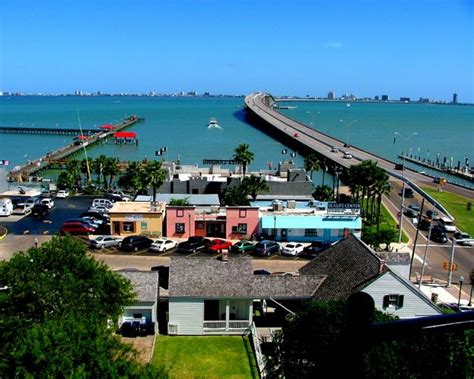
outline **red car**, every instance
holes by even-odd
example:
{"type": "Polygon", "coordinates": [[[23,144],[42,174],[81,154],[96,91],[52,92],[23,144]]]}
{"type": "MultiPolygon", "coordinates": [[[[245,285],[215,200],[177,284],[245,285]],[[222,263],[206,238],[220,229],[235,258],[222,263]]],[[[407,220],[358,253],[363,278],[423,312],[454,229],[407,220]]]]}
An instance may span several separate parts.
{"type": "Polygon", "coordinates": [[[76,235],[85,235],[96,232],[95,231],[95,229],[91,226],[89,224],[76,221],[68,221],[70,222],[66,222],[61,226],[60,230],[60,234],[62,235],[66,233],[68,233],[76,235]]]}
{"type": "Polygon", "coordinates": [[[214,239],[208,247],[208,251],[214,253],[219,252],[222,250],[228,250],[232,244],[231,242],[219,239],[214,239]]]}

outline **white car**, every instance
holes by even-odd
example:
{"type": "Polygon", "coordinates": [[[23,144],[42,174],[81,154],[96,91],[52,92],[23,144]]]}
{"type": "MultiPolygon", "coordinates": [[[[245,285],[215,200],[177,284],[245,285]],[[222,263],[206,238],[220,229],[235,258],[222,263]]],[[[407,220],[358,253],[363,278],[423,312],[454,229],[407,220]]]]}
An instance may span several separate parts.
{"type": "Polygon", "coordinates": [[[295,243],[291,242],[281,246],[280,250],[280,254],[283,255],[293,256],[297,256],[303,253],[304,247],[301,243],[295,243]]]}
{"type": "Polygon", "coordinates": [[[106,247],[118,247],[121,242],[122,242],[123,238],[121,237],[115,236],[106,235],[102,236],[99,236],[94,239],[91,240],[90,243],[91,248],[103,249],[106,247]]]}
{"type": "Polygon", "coordinates": [[[344,152],[343,157],[345,159],[351,159],[353,158],[352,154],[348,152],[344,152]]]}
{"type": "Polygon", "coordinates": [[[32,206],[28,204],[24,203],[18,203],[13,209],[12,214],[22,215],[26,215],[32,212],[32,206]]]}
{"type": "Polygon", "coordinates": [[[166,239],[156,239],[151,245],[149,249],[152,251],[161,252],[165,252],[172,249],[177,247],[178,246],[178,242],[172,240],[166,239]]]}
{"type": "Polygon", "coordinates": [[[54,200],[53,200],[50,198],[46,198],[41,200],[41,204],[43,204],[47,206],[50,211],[54,206],[54,200]]]}
{"type": "Polygon", "coordinates": [[[107,207],[103,206],[93,206],[88,209],[89,212],[97,212],[102,214],[104,213],[108,213],[109,211],[109,209],[107,207]]]}
{"type": "Polygon", "coordinates": [[[456,227],[452,220],[450,218],[446,217],[440,217],[438,221],[438,225],[446,232],[456,232],[456,227]]]}
{"type": "Polygon", "coordinates": [[[59,190],[56,195],[57,198],[67,198],[69,196],[69,192],[65,190],[59,190]]]}

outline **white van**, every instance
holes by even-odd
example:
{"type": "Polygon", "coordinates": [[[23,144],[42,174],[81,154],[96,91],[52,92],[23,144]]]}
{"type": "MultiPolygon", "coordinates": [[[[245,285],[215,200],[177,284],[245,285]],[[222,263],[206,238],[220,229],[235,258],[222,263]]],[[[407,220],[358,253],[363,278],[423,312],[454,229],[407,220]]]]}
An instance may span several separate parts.
{"type": "Polygon", "coordinates": [[[102,206],[107,208],[108,209],[112,208],[113,204],[110,200],[102,198],[98,199],[94,199],[92,203],[92,207],[102,206]]]}
{"type": "Polygon", "coordinates": [[[12,199],[6,198],[2,199],[0,199],[0,216],[9,216],[12,214],[13,208],[13,204],[11,200],[12,199]]]}

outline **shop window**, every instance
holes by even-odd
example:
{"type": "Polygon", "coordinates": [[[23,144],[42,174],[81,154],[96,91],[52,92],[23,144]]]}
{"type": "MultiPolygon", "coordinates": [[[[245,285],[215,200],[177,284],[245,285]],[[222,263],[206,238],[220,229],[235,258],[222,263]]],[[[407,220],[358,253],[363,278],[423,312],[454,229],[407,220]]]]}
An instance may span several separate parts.
{"type": "Polygon", "coordinates": [[[403,307],[404,295],[396,294],[391,294],[389,295],[385,295],[383,299],[383,308],[385,309],[389,308],[394,309],[398,309],[403,307]]]}
{"type": "Polygon", "coordinates": [[[123,222],[122,224],[122,228],[123,232],[128,232],[132,233],[135,232],[135,222],[123,222]]]}
{"type": "Polygon", "coordinates": [[[184,210],[182,209],[177,209],[176,213],[176,217],[184,217],[184,210]]]}
{"type": "Polygon", "coordinates": [[[175,232],[178,233],[185,233],[185,224],[183,223],[176,223],[175,226],[175,232]]]}
{"type": "Polygon", "coordinates": [[[239,218],[246,218],[247,216],[247,211],[246,209],[242,209],[240,210],[239,211],[239,218]]]}
{"type": "Polygon", "coordinates": [[[236,226],[233,226],[232,228],[232,232],[235,233],[243,234],[247,234],[247,224],[245,223],[240,223],[236,226]]]}
{"type": "Polygon", "coordinates": [[[318,230],[316,229],[305,229],[305,237],[317,237],[318,235],[318,230]]]}

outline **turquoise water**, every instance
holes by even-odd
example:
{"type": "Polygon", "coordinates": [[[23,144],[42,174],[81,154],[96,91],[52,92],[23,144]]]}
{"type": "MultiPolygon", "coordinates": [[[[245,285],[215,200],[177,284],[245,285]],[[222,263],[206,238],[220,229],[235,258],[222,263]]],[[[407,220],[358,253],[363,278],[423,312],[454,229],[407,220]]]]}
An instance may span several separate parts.
{"type": "MultiPolygon", "coordinates": [[[[78,127],[76,110],[78,110],[83,128],[94,128],[105,123],[116,122],[133,113],[147,120],[130,128],[138,133],[139,145],[98,145],[88,149],[88,156],[95,157],[101,154],[117,157],[121,160],[136,160],[154,157],[154,151],[167,146],[166,160],[180,159],[183,164],[202,164],[202,159],[228,159],[232,157],[234,148],[241,143],[248,143],[256,158],[249,168],[255,170],[268,167],[270,161],[275,168],[279,161],[290,156],[281,154],[283,145],[246,123],[243,114],[243,98],[181,98],[145,97],[0,97],[0,126],[78,127]],[[214,116],[223,129],[207,129],[207,123],[214,116]]],[[[403,138],[397,138],[394,144],[394,131],[408,136],[415,131],[419,134],[408,137],[405,146],[407,152],[425,158],[436,159],[437,154],[450,160],[452,155],[455,164],[467,156],[472,160],[474,141],[474,107],[422,104],[352,103],[349,107],[345,103],[325,102],[300,102],[293,104],[298,108],[281,111],[290,116],[309,124],[324,132],[393,160],[403,149],[403,138]]],[[[71,136],[19,135],[0,134],[0,159],[11,160],[11,167],[45,154],[70,142],[71,136]]],[[[302,158],[297,156],[297,163],[302,164],[302,158]]],[[[322,176],[315,173],[315,182],[322,176]]]]}

